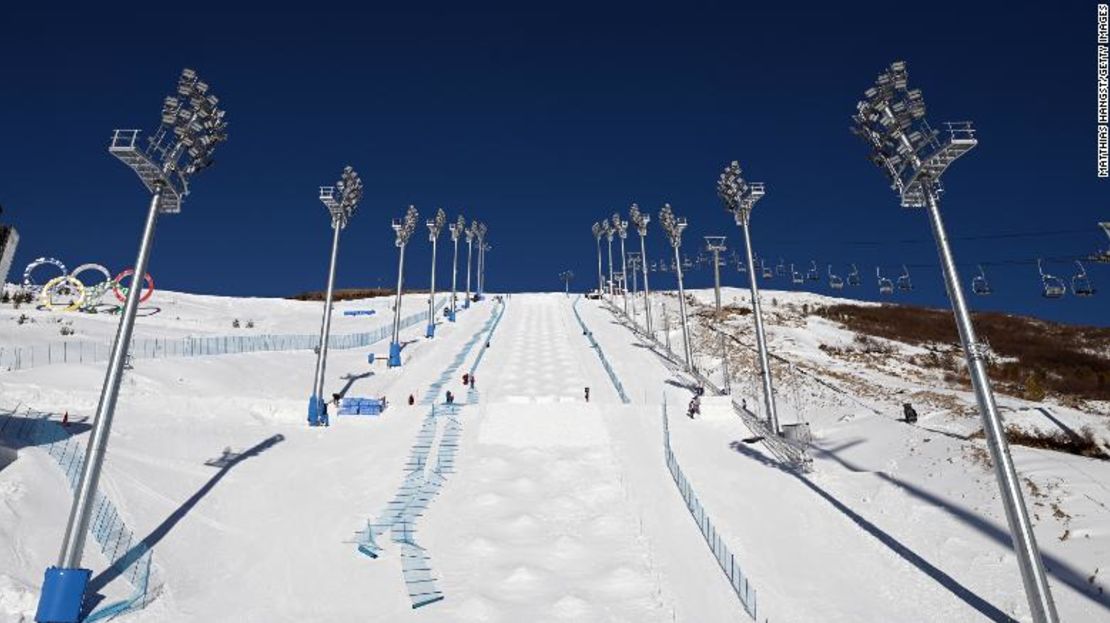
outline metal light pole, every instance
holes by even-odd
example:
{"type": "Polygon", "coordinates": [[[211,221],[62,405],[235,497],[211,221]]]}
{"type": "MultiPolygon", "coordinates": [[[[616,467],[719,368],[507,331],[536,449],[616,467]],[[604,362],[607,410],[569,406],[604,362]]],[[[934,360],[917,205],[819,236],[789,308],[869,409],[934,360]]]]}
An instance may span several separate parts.
{"type": "Polygon", "coordinates": [[[612,247],[612,243],[614,238],[615,230],[611,224],[607,221],[602,221],[608,244],[608,251],[609,295],[611,300],[614,294],[614,268],[612,247]]]}
{"type": "Polygon", "coordinates": [[[744,180],[738,162],[734,161],[721,174],[717,187],[718,194],[728,210],[732,212],[743,234],[748,275],[759,358],[763,392],[769,427],[775,436],[781,434],[775,399],[757,280],[757,276],[750,234],[750,218],[753,207],[765,194],[764,183],[749,183],[744,180]]]}
{"type": "Polygon", "coordinates": [[[455,223],[449,224],[449,230],[454,249],[453,252],[452,277],[452,286],[451,303],[448,316],[448,320],[451,322],[456,322],[457,302],[457,278],[458,256],[458,244],[460,235],[466,230],[466,222],[463,216],[459,215],[455,223]]]}
{"type": "MultiPolygon", "coordinates": [[[[721,315],[722,311],[720,276],[720,254],[727,250],[725,243],[726,237],[722,236],[705,236],[707,250],[711,251],[714,273],[715,295],[715,309],[718,322],[722,321],[721,315]]],[[[730,378],[725,335],[722,331],[719,336],[723,370],[724,386],[724,391],[730,394],[730,378]]]]}
{"type": "Polygon", "coordinates": [[[598,284],[598,297],[604,295],[604,282],[602,268],[602,256],[600,246],[600,240],[605,234],[605,227],[599,222],[595,222],[592,227],[592,232],[595,238],[597,250],[598,284]]]}
{"type": "Polygon", "coordinates": [[[319,341],[312,393],[310,397],[307,417],[309,425],[328,425],[329,421],[326,402],[323,398],[323,387],[330,332],[334,288],[340,232],[344,229],[362,197],[363,188],[361,180],[352,167],[347,166],[335,186],[320,187],[320,200],[330,212],[333,235],[324,308],[319,341]],[[335,190],[339,191],[338,198],[335,190]]]}
{"type": "Polygon", "coordinates": [[[688,322],[684,293],[682,264],[679,251],[682,233],[687,225],[686,219],[675,217],[669,204],[665,204],[659,215],[659,221],[665,232],[673,249],[676,264],[675,269],[678,284],[680,312],[683,333],[685,362],[688,369],[693,370],[693,360],[689,335],[688,322]]]}
{"type": "Polygon", "coordinates": [[[388,363],[389,367],[400,367],[402,363],[401,359],[400,326],[403,284],[405,250],[409,239],[416,229],[419,219],[419,214],[415,207],[410,204],[403,219],[393,219],[392,226],[396,234],[395,244],[399,249],[399,259],[397,285],[396,289],[392,338],[390,346],[388,363]]]}
{"type": "Polygon", "coordinates": [[[471,301],[471,271],[472,262],[473,242],[476,233],[476,229],[479,224],[477,221],[472,221],[470,226],[465,231],[467,246],[467,263],[466,286],[466,297],[463,305],[464,309],[468,309],[471,301]]]}
{"type": "Polygon", "coordinates": [[[565,287],[565,294],[569,299],[569,284],[574,276],[573,272],[568,270],[560,273],[559,276],[560,280],[564,281],[565,287]]]}
{"type": "Polygon", "coordinates": [[[475,230],[475,234],[478,244],[478,255],[476,271],[477,286],[475,300],[482,300],[484,292],[484,278],[485,252],[487,249],[485,243],[485,236],[488,229],[485,223],[477,223],[475,230]]]}
{"type": "Polygon", "coordinates": [[[429,230],[429,239],[432,244],[432,254],[430,287],[428,309],[428,322],[426,333],[426,338],[434,338],[435,334],[435,288],[437,249],[437,245],[438,237],[443,227],[446,223],[446,215],[443,209],[439,208],[436,213],[434,219],[430,219],[425,222],[429,230]]]}
{"type": "Polygon", "coordinates": [[[649,336],[654,340],[653,323],[650,301],[650,292],[648,280],[648,262],[645,247],[645,240],[647,233],[647,227],[651,219],[650,214],[640,212],[637,204],[633,203],[630,209],[630,220],[636,227],[640,237],[641,255],[642,261],[644,301],[646,320],[646,330],[649,336]]]}
{"type": "Polygon", "coordinates": [[[875,85],[865,92],[865,99],[858,103],[853,130],[872,147],[871,160],[885,171],[905,208],[926,208],[937,247],[948,292],[983,422],[983,427],[994,466],[1032,618],[1038,623],[1057,622],[1058,616],[985,366],[986,345],[978,340],[968,311],[961,284],[939,209],[938,197],[942,189],[940,179],[950,164],[977,146],[971,122],[947,123],[947,136],[941,141],[925,120],[925,107],[920,90],[909,90],[905,62],[895,62],[877,78],[875,85]]]}
{"type": "Polygon", "coordinates": [[[629,304],[627,290],[627,261],[625,249],[625,240],[627,236],[628,222],[621,219],[619,213],[614,213],[612,217],[612,223],[613,227],[620,239],[620,247],[622,263],[621,272],[622,293],[623,297],[625,317],[627,317],[629,312],[629,304]]]}
{"type": "Polygon", "coordinates": [[[480,262],[479,285],[483,292],[485,287],[485,271],[487,263],[486,260],[486,255],[488,251],[492,250],[493,247],[487,243],[483,243],[480,256],[480,262]]]}
{"type": "Polygon", "coordinates": [[[628,254],[628,265],[631,269],[631,273],[633,278],[632,299],[631,310],[632,310],[633,326],[637,328],[637,323],[638,313],[635,304],[635,299],[638,294],[638,279],[637,277],[641,262],[641,258],[638,252],[633,251],[628,254]]]}
{"type": "Polygon", "coordinates": [[[185,69],[178,80],[177,95],[165,98],[159,127],[143,147],[139,140],[140,130],[115,130],[109,152],[131,168],[152,194],[129,290],[114,339],[97,409],[93,421],[80,479],[77,485],[57,565],[47,568],[35,620],[44,623],[69,623],[78,621],[91,571],[80,567],[93,504],[97,490],[141,294],[143,281],[146,275],[156,222],[160,213],[179,213],[184,198],[189,192],[188,180],[196,172],[210,165],[215,147],[226,138],[225,112],[217,107],[218,100],[192,69],[185,69]]]}

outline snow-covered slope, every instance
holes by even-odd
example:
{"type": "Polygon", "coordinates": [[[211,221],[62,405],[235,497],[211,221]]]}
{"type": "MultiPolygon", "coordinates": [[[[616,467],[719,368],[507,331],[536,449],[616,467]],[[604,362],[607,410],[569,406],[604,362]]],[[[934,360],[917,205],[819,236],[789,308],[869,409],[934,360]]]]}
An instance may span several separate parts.
{"type": "MultiPolygon", "coordinates": [[[[759,596],[759,621],[972,620],[1028,616],[992,475],[982,462],[981,441],[965,439],[971,395],[889,368],[831,358],[819,346],[853,340],[833,323],[791,312],[824,296],[767,292],[773,350],[797,365],[775,364],[784,422],[803,416],[814,429],[815,473],[803,477],[781,468],[725,406],[706,398],[699,420],[681,416],[690,397],[685,378],[640,344],[638,338],[597,302],[581,300],[578,308],[632,401],[623,405],[562,294],[513,295],[492,335],[486,333],[498,306],[491,298],[476,304],[427,340],[420,325],[405,330],[405,366],[390,370],[365,358],[385,345],[331,352],[325,391],[387,398],[390,405],[381,417],[334,417],[330,428],[309,428],[303,422],[315,355],[302,351],[137,361],[125,377],[102,485],[132,529],[152,545],[161,589],[148,607],[121,620],[148,621],[725,621],[749,620],[696,526],[663,461],[661,405],[668,401],[674,453],[759,596]],[[360,534],[404,487],[406,465],[431,410],[450,389],[462,403],[456,465],[414,526],[445,599],[413,610],[399,544],[386,537],[376,560],[357,552],[360,534]],[[226,451],[240,452],[277,435],[282,440],[224,470],[204,464],[226,451]],[[894,420],[908,395],[923,418],[916,428],[894,420]],[[474,394],[458,378],[482,356],[474,394]]],[[[1103,576],[1110,554],[1110,465],[1103,461],[1026,448],[1014,448],[1063,620],[1101,620],[1110,614],[1103,576]]],[[[0,469],[0,620],[30,620],[45,566],[54,563],[68,509],[68,489],[57,467],[39,447],[22,447],[13,463],[0,469]]],[[[166,294],[160,314],[140,319],[137,334],[152,337],[232,333],[231,319],[254,320],[256,333],[315,333],[321,303],[166,294]]],[[[0,374],[0,408],[24,404],[82,421],[95,407],[104,364],[63,364],[0,374]]],[[[0,340],[53,340],[58,314],[34,311],[36,323],[19,325],[3,310],[0,340]]],[[[334,333],[365,331],[389,322],[389,300],[340,302],[336,309],[378,309],[373,317],[336,317],[334,333]]],[[[733,390],[755,407],[750,356],[735,347],[733,390]]],[[[78,336],[107,340],[114,318],[75,318],[78,336]]],[[[709,350],[718,339],[699,326],[694,330],[703,369],[720,376],[709,350]]],[[[749,339],[748,316],[736,316],[725,328],[742,341],[749,339]]],[[[1097,417],[1053,406],[1053,413],[1096,423],[1097,417]]],[[[86,560],[96,574],[106,562],[90,545],[86,560]]],[[[406,297],[404,313],[422,311],[426,297],[406,297]]],[[[743,302],[745,292],[726,289],[726,299],[743,302]]],[[[680,349],[681,332],[673,321],[671,340],[680,349]]],[[[1006,398],[1002,405],[1015,409],[1033,406],[1006,398]]],[[[436,421],[436,444],[444,439],[443,421],[436,421]]],[[[711,290],[695,296],[708,304],[711,290]]]]}

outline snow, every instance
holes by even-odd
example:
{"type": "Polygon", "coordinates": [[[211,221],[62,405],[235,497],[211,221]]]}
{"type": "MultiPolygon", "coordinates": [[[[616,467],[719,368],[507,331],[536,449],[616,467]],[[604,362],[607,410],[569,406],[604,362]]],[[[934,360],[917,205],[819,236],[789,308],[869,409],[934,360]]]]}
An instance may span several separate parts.
{"type": "MultiPolygon", "coordinates": [[[[385,347],[330,351],[325,391],[389,399],[382,416],[334,416],[329,428],[307,428],[305,417],[315,355],[305,351],[141,360],[125,376],[101,485],[132,529],[152,544],[161,590],[147,608],[120,618],[133,621],[708,621],[750,621],[693,521],[663,461],[661,407],[668,403],[673,450],[718,530],[758,593],[759,621],[975,620],[1029,616],[992,473],[982,461],[971,394],[945,386],[905,362],[906,348],[883,360],[833,358],[820,345],[850,345],[853,335],[824,319],[803,318],[799,308],[837,301],[807,293],[764,292],[772,351],[790,361],[774,363],[784,423],[803,415],[814,431],[814,473],[803,476],[780,467],[720,397],[705,396],[699,419],[684,418],[690,381],[649,350],[599,302],[582,300],[577,307],[632,401],[624,406],[562,294],[513,294],[494,334],[465,349],[499,308],[491,297],[459,312],[457,323],[440,322],[435,339],[425,339],[423,325],[406,328],[403,368],[367,363],[366,354],[385,347]],[[358,535],[402,487],[409,452],[430,409],[449,389],[462,401],[469,396],[460,378],[482,354],[475,403],[459,407],[460,443],[454,469],[415,526],[418,539],[445,599],[414,610],[402,574],[401,547],[385,538],[379,559],[358,553],[358,535]],[[260,445],[260,451],[221,469],[204,462],[260,445]],[[919,407],[919,426],[894,421],[907,399],[919,407]]],[[[1101,620],[1110,612],[1104,577],[1110,554],[1110,463],[1050,451],[1013,447],[1062,620],[1101,620]]],[[[0,473],[0,621],[30,620],[45,567],[55,561],[69,505],[69,489],[59,469],[40,447],[24,447],[0,473]]],[[[158,293],[151,302],[161,313],[140,319],[135,334],[145,337],[255,333],[315,333],[322,303],[158,293]],[[231,330],[232,318],[255,320],[255,329],[231,330]]],[[[25,405],[82,420],[92,415],[103,378],[104,364],[60,364],[0,373],[0,409],[25,405]]],[[[10,307],[1,307],[0,337],[6,345],[58,340],[55,318],[73,322],[78,338],[107,341],[116,318],[23,310],[37,322],[17,325],[10,307]]],[[[999,397],[1011,424],[1058,426],[1037,409],[1046,407],[1064,426],[1106,428],[1105,418],[1064,406],[999,397]]],[[[337,303],[333,333],[370,331],[391,320],[389,299],[337,303]],[[344,317],[343,309],[377,309],[373,317],[344,317]]],[[[715,380],[721,373],[713,334],[699,324],[692,329],[700,366],[715,380]]],[[[733,390],[753,408],[759,404],[751,363],[737,346],[733,390]]],[[[719,326],[751,344],[750,316],[736,316],[719,326]]],[[[682,350],[676,300],[668,298],[674,349],[682,350]]],[[[108,563],[91,544],[85,558],[96,574],[108,563]]],[[[422,311],[427,296],[412,295],[404,302],[404,314],[422,311]]],[[[726,289],[725,300],[744,304],[747,291],[726,289]]],[[[700,304],[712,304],[712,290],[692,292],[700,304]]]]}

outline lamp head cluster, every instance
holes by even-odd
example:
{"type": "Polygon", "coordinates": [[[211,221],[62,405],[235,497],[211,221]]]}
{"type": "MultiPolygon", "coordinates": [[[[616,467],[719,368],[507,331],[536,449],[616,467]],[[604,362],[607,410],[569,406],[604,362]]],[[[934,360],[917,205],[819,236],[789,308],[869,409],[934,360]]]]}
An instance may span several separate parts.
{"type": "Polygon", "coordinates": [[[651,219],[650,214],[641,212],[636,203],[633,203],[630,208],[629,217],[631,222],[637,227],[638,231],[641,236],[646,236],[647,232],[647,226],[651,219]]]}
{"type": "Polygon", "coordinates": [[[559,274],[559,279],[565,282],[568,282],[574,278],[574,272],[567,270],[569,271],[564,271],[559,274]]]}
{"type": "Polygon", "coordinates": [[[687,226],[687,222],[685,218],[680,218],[675,216],[669,203],[664,205],[659,214],[659,221],[673,248],[678,249],[681,245],[681,238],[683,231],[687,226]]]}
{"type": "Polygon", "coordinates": [[[419,214],[415,206],[411,205],[408,208],[404,217],[400,219],[393,219],[392,226],[396,235],[396,246],[401,247],[405,246],[416,228],[419,221],[419,214]]]}
{"type": "Polygon", "coordinates": [[[334,186],[320,187],[320,199],[331,213],[333,225],[343,228],[353,215],[363,195],[363,185],[359,176],[351,166],[345,166],[340,178],[334,186]]]}
{"type": "Polygon", "coordinates": [[[488,228],[486,224],[481,222],[475,222],[473,226],[474,232],[474,236],[478,239],[480,248],[484,242],[485,238],[488,228]]]}
{"type": "Polygon", "coordinates": [[[908,88],[908,75],[905,61],[896,61],[877,77],[874,85],[864,92],[864,98],[858,102],[852,128],[853,133],[861,137],[871,148],[870,160],[884,171],[891,182],[891,186],[900,196],[904,207],[919,207],[925,204],[925,194],[941,192],[940,177],[950,164],[977,144],[971,122],[947,123],[948,137],[943,144],[938,138],[939,133],[931,128],[925,119],[926,107],[920,90],[908,88]]]}
{"type": "Polygon", "coordinates": [[[447,219],[445,211],[441,208],[439,208],[432,219],[428,219],[426,222],[429,232],[429,241],[436,241],[445,224],[447,219]]]}
{"type": "Polygon", "coordinates": [[[732,161],[722,172],[717,183],[717,193],[728,211],[733,213],[738,224],[745,225],[755,204],[765,195],[764,183],[760,182],[747,182],[744,178],[738,161],[732,161]]]}
{"type": "Polygon", "coordinates": [[[166,173],[176,173],[183,185],[192,174],[211,165],[215,146],[227,139],[227,123],[224,119],[226,112],[218,107],[218,98],[210,92],[208,84],[200,79],[194,70],[185,68],[179,78],[176,94],[165,97],[162,108],[160,129],[150,138],[151,150],[161,155],[161,165],[166,173]]]}
{"type": "Polygon", "coordinates": [[[592,232],[596,240],[599,241],[605,234],[605,228],[601,222],[595,222],[592,227],[592,232]]]}
{"type": "Polygon", "coordinates": [[[460,235],[464,233],[466,229],[466,221],[463,215],[459,215],[454,223],[449,224],[448,226],[452,241],[457,241],[460,235]]]}
{"type": "Polygon", "coordinates": [[[622,240],[627,238],[628,221],[622,220],[619,213],[615,212],[611,218],[611,222],[613,230],[622,240]]]}

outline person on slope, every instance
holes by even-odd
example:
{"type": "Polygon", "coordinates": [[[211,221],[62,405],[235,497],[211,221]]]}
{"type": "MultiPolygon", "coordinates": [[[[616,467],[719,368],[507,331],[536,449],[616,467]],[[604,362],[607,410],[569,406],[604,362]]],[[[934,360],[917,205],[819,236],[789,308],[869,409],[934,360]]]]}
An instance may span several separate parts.
{"type": "Polygon", "coordinates": [[[584,388],[585,401],[588,403],[590,398],[590,389],[588,386],[584,388]]]}
{"type": "Polygon", "coordinates": [[[464,386],[468,386],[470,381],[470,374],[468,373],[464,373],[462,377],[462,381],[464,386]]]}
{"type": "Polygon", "coordinates": [[[408,402],[409,406],[413,406],[415,404],[415,400],[414,395],[410,394],[408,398],[408,402]]]}

